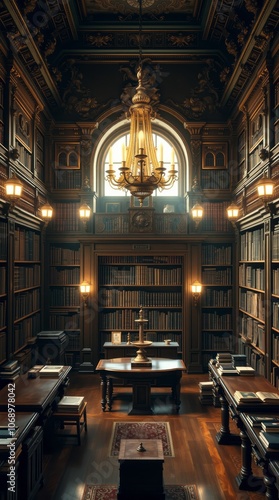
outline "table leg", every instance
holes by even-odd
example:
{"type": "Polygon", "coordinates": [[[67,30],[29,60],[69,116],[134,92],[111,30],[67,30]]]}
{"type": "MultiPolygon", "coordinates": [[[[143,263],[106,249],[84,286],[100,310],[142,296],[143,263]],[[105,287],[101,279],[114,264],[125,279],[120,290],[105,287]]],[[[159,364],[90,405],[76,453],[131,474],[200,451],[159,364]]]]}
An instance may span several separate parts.
{"type": "Polygon", "coordinates": [[[107,402],[109,411],[111,411],[112,407],[113,393],[113,380],[110,378],[108,378],[108,383],[107,398],[107,402]]]}
{"type": "Polygon", "coordinates": [[[229,406],[225,397],[222,395],[221,397],[220,395],[221,413],[221,427],[219,432],[217,433],[216,438],[218,444],[239,444],[240,440],[239,436],[231,434],[229,424],[230,415],[229,414],[229,406]]]}
{"type": "Polygon", "coordinates": [[[264,490],[262,488],[263,484],[262,478],[257,477],[253,475],[251,464],[251,457],[252,449],[250,440],[244,430],[240,430],[241,444],[241,450],[242,466],[240,472],[236,478],[237,485],[240,490],[256,491],[260,492],[264,490]]]}
{"type": "Polygon", "coordinates": [[[179,413],[180,409],[181,400],[180,399],[181,381],[181,372],[180,375],[179,373],[175,379],[175,382],[172,387],[172,397],[173,397],[176,408],[176,413],[179,413]]]}
{"type": "Polygon", "coordinates": [[[106,373],[101,373],[101,393],[102,395],[101,400],[101,404],[102,410],[104,413],[106,409],[107,397],[107,378],[105,374],[106,373]]]}

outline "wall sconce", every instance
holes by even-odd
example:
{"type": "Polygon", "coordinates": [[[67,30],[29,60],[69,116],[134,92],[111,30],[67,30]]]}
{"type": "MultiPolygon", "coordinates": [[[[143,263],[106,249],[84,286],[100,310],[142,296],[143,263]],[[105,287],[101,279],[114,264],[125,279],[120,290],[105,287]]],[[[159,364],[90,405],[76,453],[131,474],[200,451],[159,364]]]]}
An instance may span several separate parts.
{"type": "Polygon", "coordinates": [[[80,285],[80,293],[81,293],[85,308],[88,304],[88,298],[90,291],[91,286],[90,285],[87,281],[83,281],[80,285]]]}
{"type": "Polygon", "coordinates": [[[227,210],[227,216],[230,221],[234,227],[236,227],[235,223],[239,217],[239,207],[235,204],[232,203],[226,210],[227,210]]]}
{"type": "Polygon", "coordinates": [[[47,203],[40,207],[41,212],[41,216],[43,219],[46,225],[49,223],[53,216],[53,208],[47,203]]]}
{"type": "Polygon", "coordinates": [[[269,178],[267,176],[265,172],[262,179],[257,183],[257,187],[258,195],[262,200],[267,210],[271,213],[273,212],[269,203],[272,200],[273,196],[275,182],[269,178]]]}
{"type": "Polygon", "coordinates": [[[7,206],[6,215],[8,215],[9,211],[14,207],[18,199],[21,197],[22,193],[23,185],[21,181],[18,178],[14,172],[12,175],[8,180],[4,182],[4,186],[7,202],[7,206]]]}
{"type": "Polygon", "coordinates": [[[197,228],[203,217],[203,214],[204,210],[202,206],[198,204],[196,204],[192,207],[191,212],[191,214],[197,228]]]}
{"type": "Polygon", "coordinates": [[[80,206],[79,211],[80,220],[84,223],[85,226],[87,226],[87,224],[91,216],[91,208],[85,203],[80,206]]]}
{"type": "Polygon", "coordinates": [[[195,308],[196,306],[197,308],[199,297],[200,299],[202,288],[202,284],[198,281],[196,280],[191,286],[192,294],[195,308]]]}

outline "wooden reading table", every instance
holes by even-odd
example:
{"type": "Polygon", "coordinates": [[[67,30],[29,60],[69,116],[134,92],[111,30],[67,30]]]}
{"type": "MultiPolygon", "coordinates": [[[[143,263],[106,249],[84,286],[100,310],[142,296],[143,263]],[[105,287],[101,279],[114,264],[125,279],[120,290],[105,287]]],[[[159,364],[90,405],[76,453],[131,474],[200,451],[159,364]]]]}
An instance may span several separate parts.
{"type": "MultiPolygon", "coordinates": [[[[68,379],[68,375],[71,369],[71,366],[64,366],[61,375],[58,377],[38,377],[33,379],[28,377],[27,373],[19,376],[17,380],[13,383],[14,387],[15,401],[15,405],[16,411],[38,412],[40,416],[40,421],[48,413],[56,399],[62,397],[68,379]]],[[[0,411],[7,411],[8,393],[8,387],[12,384],[7,384],[0,392],[0,411]]]]}
{"type": "Polygon", "coordinates": [[[221,405],[221,427],[216,437],[219,444],[241,444],[242,467],[236,479],[239,489],[244,490],[255,490],[259,491],[262,487],[262,493],[266,488],[266,498],[274,500],[278,499],[278,480],[279,482],[278,470],[275,464],[279,456],[279,450],[273,451],[267,450],[260,440],[259,435],[260,428],[252,426],[249,421],[248,415],[274,416],[278,416],[278,406],[271,404],[260,402],[239,403],[235,400],[234,395],[235,391],[254,392],[278,392],[278,390],[262,376],[256,374],[253,376],[230,375],[220,376],[215,365],[209,363],[209,373],[215,384],[214,391],[218,393],[221,405]],[[252,453],[255,455],[257,463],[262,467],[264,476],[263,480],[252,475],[251,458],[252,453]],[[239,436],[231,434],[229,425],[230,415],[236,423],[241,432],[239,436]]]}
{"type": "Polygon", "coordinates": [[[180,406],[180,385],[182,374],[186,369],[184,362],[180,359],[152,358],[152,367],[131,368],[131,358],[117,358],[113,359],[104,359],[100,360],[95,371],[100,372],[102,392],[102,398],[101,402],[102,410],[105,411],[107,405],[110,412],[112,408],[113,384],[112,380],[120,378],[124,380],[124,384],[132,386],[133,397],[132,398],[132,408],[129,414],[152,414],[151,403],[151,386],[171,387],[173,397],[177,412],[179,412],[180,406]]]}

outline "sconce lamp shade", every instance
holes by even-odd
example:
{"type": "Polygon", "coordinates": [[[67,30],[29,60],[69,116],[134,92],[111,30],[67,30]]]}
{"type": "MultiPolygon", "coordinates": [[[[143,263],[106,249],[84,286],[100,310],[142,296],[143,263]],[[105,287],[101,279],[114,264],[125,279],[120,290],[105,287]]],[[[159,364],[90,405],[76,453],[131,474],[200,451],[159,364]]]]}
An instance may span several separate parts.
{"type": "Polygon", "coordinates": [[[201,294],[202,289],[202,285],[199,281],[195,281],[191,286],[192,292],[194,294],[201,294]]]}
{"type": "Polygon", "coordinates": [[[42,218],[47,221],[51,220],[53,215],[53,208],[47,203],[41,206],[41,210],[42,218]]]}
{"type": "Polygon", "coordinates": [[[13,173],[11,178],[10,178],[4,183],[5,191],[7,198],[11,200],[15,200],[19,198],[21,195],[23,186],[21,182],[17,177],[15,173],[13,173]]]}
{"type": "Polygon", "coordinates": [[[203,217],[203,213],[204,211],[202,206],[198,204],[196,204],[192,207],[191,211],[192,217],[196,224],[197,225],[198,225],[200,221],[201,221],[203,217]]]}
{"type": "Polygon", "coordinates": [[[274,187],[274,181],[273,181],[266,176],[265,176],[258,182],[257,186],[258,196],[264,200],[262,201],[267,201],[271,199],[273,195],[274,187]]]}
{"type": "Polygon", "coordinates": [[[83,281],[80,285],[80,291],[82,295],[88,295],[90,292],[90,285],[87,281],[83,281]]]}
{"type": "Polygon", "coordinates": [[[79,209],[80,219],[85,222],[89,220],[91,215],[91,208],[86,204],[82,204],[79,209]]]}
{"type": "Polygon", "coordinates": [[[239,209],[237,205],[233,204],[231,204],[227,209],[227,216],[229,220],[231,220],[235,221],[239,216],[239,209]]]}

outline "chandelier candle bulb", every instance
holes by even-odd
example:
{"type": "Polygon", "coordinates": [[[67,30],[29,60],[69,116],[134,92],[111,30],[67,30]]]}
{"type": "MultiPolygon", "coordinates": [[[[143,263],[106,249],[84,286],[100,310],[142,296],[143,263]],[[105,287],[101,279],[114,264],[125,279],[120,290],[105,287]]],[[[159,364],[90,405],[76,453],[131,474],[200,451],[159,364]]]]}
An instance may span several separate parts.
{"type": "Polygon", "coordinates": [[[109,151],[109,166],[112,166],[113,164],[112,152],[112,148],[110,148],[109,151]]]}

